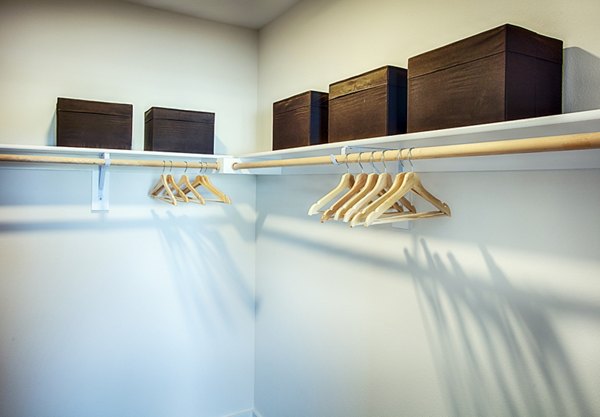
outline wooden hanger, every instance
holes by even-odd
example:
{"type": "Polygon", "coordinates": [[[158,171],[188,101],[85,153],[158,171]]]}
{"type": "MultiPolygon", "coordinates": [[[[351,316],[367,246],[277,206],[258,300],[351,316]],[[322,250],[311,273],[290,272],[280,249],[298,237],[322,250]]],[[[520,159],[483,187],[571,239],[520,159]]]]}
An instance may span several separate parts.
{"type": "Polygon", "coordinates": [[[207,203],[204,198],[192,185],[186,173],[187,171],[187,160],[186,163],[186,168],[179,181],[177,185],[181,190],[188,198],[190,203],[191,202],[204,205],[207,203]]]}
{"type": "MultiPolygon", "coordinates": [[[[379,174],[377,181],[366,193],[351,206],[343,215],[343,222],[349,222],[353,220],[356,225],[360,220],[360,215],[358,218],[354,219],[359,213],[387,192],[393,184],[391,175],[387,173],[387,168],[385,162],[385,151],[382,152],[382,162],[384,165],[384,173],[379,174]]],[[[402,203],[410,212],[415,212],[416,210],[409,201],[401,198],[400,203],[396,203],[395,207],[399,212],[403,212],[402,203]]]]}
{"type": "Polygon", "coordinates": [[[364,185],[359,192],[354,195],[347,201],[337,210],[333,216],[335,220],[340,220],[345,218],[346,213],[355,208],[358,202],[366,196],[374,187],[379,177],[380,174],[372,173],[368,175],[364,185]]]}
{"type": "Polygon", "coordinates": [[[175,180],[174,176],[172,174],[168,174],[167,177],[167,181],[170,187],[175,195],[175,199],[178,201],[181,201],[186,203],[189,202],[189,198],[187,196],[180,188],[175,180]]]}
{"type": "Polygon", "coordinates": [[[373,224],[382,224],[377,219],[385,220],[386,223],[419,218],[425,218],[445,215],[450,217],[451,213],[449,206],[431,194],[422,184],[417,174],[413,172],[409,172],[404,177],[401,186],[386,194],[381,204],[380,204],[364,218],[364,225],[369,226],[373,224]],[[413,192],[432,204],[439,211],[434,211],[418,213],[386,213],[388,209],[392,207],[394,203],[409,191],[413,192]]]}
{"type": "Polygon", "coordinates": [[[215,186],[210,180],[208,176],[199,174],[196,177],[193,183],[191,184],[194,189],[199,186],[202,186],[212,193],[218,199],[203,199],[206,201],[218,202],[227,204],[231,204],[231,199],[215,186]]]}
{"type": "MultiPolygon", "coordinates": [[[[371,208],[368,212],[364,213],[360,220],[364,220],[362,224],[366,226],[373,224],[392,223],[390,222],[421,218],[425,218],[445,215],[450,216],[451,212],[449,207],[426,190],[422,184],[418,175],[412,171],[414,168],[411,157],[411,152],[412,148],[408,148],[408,160],[411,165],[411,171],[402,176],[397,175],[393,185],[371,208]],[[414,209],[409,213],[403,213],[397,210],[390,212],[386,211],[395,206],[396,202],[405,198],[404,197],[410,190],[428,201],[439,210],[435,211],[417,213],[414,209]]],[[[398,155],[400,161],[401,152],[398,155]]]]}
{"type": "MultiPolygon", "coordinates": [[[[335,212],[334,219],[337,220],[342,220],[347,223],[357,211],[358,212],[362,207],[370,202],[372,198],[366,197],[375,195],[374,189],[377,187],[382,187],[385,191],[386,180],[385,175],[387,172],[387,167],[385,163],[385,150],[382,154],[382,162],[384,166],[384,173],[382,174],[373,173],[368,175],[366,183],[358,193],[354,195],[340,208],[335,212]],[[383,174],[383,185],[377,182],[383,174]]],[[[373,158],[374,151],[373,150],[370,161],[373,167],[373,170],[376,170],[373,158]]],[[[378,190],[377,194],[381,194],[383,192],[378,190]]]]}
{"type": "MultiPolygon", "coordinates": [[[[385,195],[392,188],[394,183],[390,174],[387,173],[380,174],[377,182],[371,191],[366,195],[350,210],[346,214],[344,221],[349,221],[351,226],[353,227],[361,222],[364,217],[378,206],[378,202],[381,200],[381,196],[385,195]]],[[[398,175],[403,175],[403,173],[399,173],[398,175]]]]}
{"type": "Polygon", "coordinates": [[[335,216],[335,215],[348,201],[352,199],[364,189],[366,185],[368,177],[368,174],[364,173],[364,168],[361,162],[362,152],[358,156],[358,163],[361,169],[361,173],[355,176],[355,181],[351,188],[334,203],[333,203],[329,209],[325,211],[321,217],[321,222],[324,222],[335,216]]]}
{"type": "Polygon", "coordinates": [[[163,160],[163,171],[158,181],[149,193],[151,197],[164,201],[173,205],[177,205],[177,201],[171,188],[171,182],[168,175],[166,175],[164,171],[165,167],[163,160]]]}
{"type": "Polygon", "coordinates": [[[347,192],[340,197],[336,202],[331,205],[331,207],[324,212],[321,217],[321,222],[324,222],[328,220],[349,200],[355,195],[365,186],[368,176],[366,173],[359,173],[355,178],[354,183],[347,192]]]}
{"type": "MultiPolygon", "coordinates": [[[[322,208],[324,207],[343,191],[352,187],[354,183],[354,176],[348,171],[347,173],[343,174],[337,186],[336,186],[324,196],[311,206],[308,211],[308,215],[313,215],[319,213],[322,208]]],[[[347,154],[346,157],[346,166],[349,171],[349,167],[347,163],[347,154]]]]}

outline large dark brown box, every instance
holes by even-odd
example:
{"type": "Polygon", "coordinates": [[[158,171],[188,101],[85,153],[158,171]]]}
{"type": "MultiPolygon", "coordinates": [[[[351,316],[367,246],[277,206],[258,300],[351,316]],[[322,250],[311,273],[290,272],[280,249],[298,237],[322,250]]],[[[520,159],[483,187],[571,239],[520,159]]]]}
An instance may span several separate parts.
{"type": "Polygon", "coordinates": [[[157,107],[153,107],[145,112],[145,144],[144,149],[150,151],[163,151],[208,154],[214,154],[214,133],[215,113],[173,109],[157,107]]]}
{"type": "Polygon", "coordinates": [[[562,65],[562,41],[541,35],[520,27],[507,24],[411,58],[408,62],[409,107],[408,112],[408,131],[412,132],[502,121],[556,114],[561,113],[562,65]]]}
{"type": "Polygon", "coordinates": [[[56,111],[57,117],[57,130],[56,141],[58,146],[118,149],[131,149],[132,141],[132,116],[133,106],[129,104],[110,103],[76,99],[58,98],[56,111]]]}
{"type": "Polygon", "coordinates": [[[273,150],[282,149],[327,143],[328,94],[323,92],[315,91],[308,91],[282,100],[278,101],[273,104],[273,150]]]}
{"type": "Polygon", "coordinates": [[[407,70],[392,66],[385,66],[351,78],[334,83],[329,86],[329,141],[332,142],[406,133],[407,70]]]}

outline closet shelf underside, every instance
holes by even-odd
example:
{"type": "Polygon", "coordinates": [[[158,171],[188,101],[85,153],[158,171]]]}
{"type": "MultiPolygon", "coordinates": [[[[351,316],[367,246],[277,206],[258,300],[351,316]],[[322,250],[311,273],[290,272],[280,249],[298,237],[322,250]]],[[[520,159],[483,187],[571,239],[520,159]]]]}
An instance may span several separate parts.
{"type": "MultiPolygon", "coordinates": [[[[170,163],[183,162],[219,162],[221,173],[244,175],[316,174],[345,172],[347,168],[344,164],[315,166],[233,170],[232,164],[238,162],[251,162],[364,152],[365,158],[362,163],[366,171],[370,169],[369,155],[371,151],[379,151],[387,149],[401,149],[472,143],[596,132],[600,132],[600,109],[581,112],[536,118],[398,135],[334,143],[282,150],[254,153],[239,156],[190,154],[167,152],[81,148],[73,148],[49,146],[0,145],[0,153],[19,155],[46,155],[100,157],[107,151],[113,159],[145,159],[165,162],[168,169],[170,163]]],[[[420,172],[489,171],[549,170],[562,169],[587,169],[600,168],[600,149],[588,150],[468,157],[413,161],[414,170],[420,172]]],[[[358,171],[358,167],[349,166],[351,170],[358,171]]],[[[377,163],[377,168],[382,169],[381,163],[377,163]]],[[[388,168],[395,164],[387,162],[388,168]]]]}

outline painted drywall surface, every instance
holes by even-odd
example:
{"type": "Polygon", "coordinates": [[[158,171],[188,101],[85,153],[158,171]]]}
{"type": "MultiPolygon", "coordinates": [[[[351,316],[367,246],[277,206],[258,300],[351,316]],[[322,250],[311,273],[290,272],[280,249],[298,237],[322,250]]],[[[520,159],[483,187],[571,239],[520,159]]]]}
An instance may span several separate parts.
{"type": "Polygon", "coordinates": [[[111,168],[109,213],[90,213],[91,171],[0,168],[0,250],[2,265],[0,277],[0,417],[156,416],[225,417],[253,408],[254,342],[254,268],[255,180],[250,177],[213,176],[212,182],[228,194],[236,204],[179,205],[175,207],[145,196],[160,172],[152,169],[111,168]]]}
{"type": "Polygon", "coordinates": [[[255,149],[257,77],[257,35],[255,31],[165,12],[123,2],[105,1],[101,2],[60,0],[51,2],[39,1],[0,1],[0,89],[3,99],[0,105],[0,143],[36,145],[55,145],[55,109],[57,96],[134,104],[133,149],[143,149],[144,125],[144,112],[153,106],[216,112],[215,153],[239,153],[255,149]]]}
{"type": "Polygon", "coordinates": [[[257,298],[259,302],[256,320],[256,409],[265,417],[327,416],[331,417],[398,416],[464,417],[485,416],[600,416],[597,392],[600,376],[597,347],[600,342],[600,223],[595,220],[600,202],[600,170],[580,171],[422,174],[423,184],[452,206],[453,218],[422,220],[410,232],[385,226],[357,229],[307,216],[308,207],[339,181],[337,176],[259,177],[257,188],[257,298]]]}
{"type": "Polygon", "coordinates": [[[600,82],[600,35],[597,29],[597,18],[600,14],[600,3],[595,0],[551,1],[536,0],[530,1],[509,0],[500,2],[490,0],[476,1],[462,0],[449,2],[438,0],[403,2],[391,0],[305,0],[295,5],[291,10],[260,31],[259,66],[259,110],[258,143],[261,150],[271,150],[272,102],[309,89],[327,91],[330,83],[385,65],[397,65],[405,68],[410,57],[508,22],[525,27],[546,35],[563,39],[565,50],[563,111],[568,112],[600,108],[600,92],[597,86],[600,82]]]}

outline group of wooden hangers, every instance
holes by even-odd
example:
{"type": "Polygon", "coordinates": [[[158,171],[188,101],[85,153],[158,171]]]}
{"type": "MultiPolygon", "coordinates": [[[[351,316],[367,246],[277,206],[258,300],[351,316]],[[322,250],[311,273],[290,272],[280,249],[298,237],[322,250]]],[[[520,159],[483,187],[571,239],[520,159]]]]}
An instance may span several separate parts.
{"type": "MultiPolygon", "coordinates": [[[[349,172],[348,162],[346,153],[346,165],[348,172],[343,174],[338,185],[310,207],[308,214],[313,215],[321,212],[321,223],[332,219],[349,223],[351,227],[362,225],[366,226],[440,216],[450,216],[451,212],[449,206],[431,194],[422,184],[418,175],[414,172],[400,172],[394,178],[388,173],[385,163],[385,151],[382,151],[382,160],[385,172],[366,174],[362,169],[361,159],[362,153],[359,154],[358,162],[361,167],[361,173],[354,175],[349,172]],[[433,205],[438,210],[422,212],[418,212],[407,196],[411,191],[433,205]],[[330,203],[329,208],[321,210],[330,203]]],[[[412,167],[411,152],[409,148],[409,161],[412,167]]],[[[400,152],[398,152],[398,161],[401,165],[400,152]]],[[[373,165],[373,151],[370,160],[373,165]]]]}
{"type": "Polygon", "coordinates": [[[217,188],[210,180],[208,176],[201,173],[207,169],[202,168],[200,172],[192,182],[187,175],[187,161],[185,170],[177,183],[170,170],[168,174],[165,173],[166,164],[163,160],[163,171],[159,179],[150,192],[150,196],[176,206],[178,202],[190,202],[204,205],[207,201],[231,204],[230,198],[217,188]],[[207,198],[202,195],[199,190],[206,190],[212,194],[215,198],[207,198]]]}

